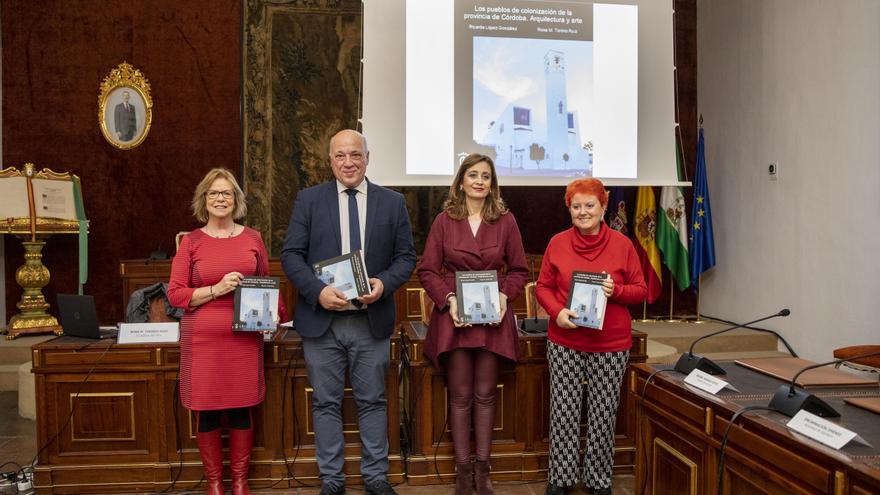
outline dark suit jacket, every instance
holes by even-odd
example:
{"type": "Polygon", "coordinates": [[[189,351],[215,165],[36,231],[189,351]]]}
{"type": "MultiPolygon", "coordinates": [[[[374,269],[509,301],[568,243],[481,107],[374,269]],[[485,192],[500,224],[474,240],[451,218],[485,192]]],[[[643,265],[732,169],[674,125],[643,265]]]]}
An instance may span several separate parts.
{"type": "Polygon", "coordinates": [[[129,103],[127,111],[124,103],[120,103],[115,106],[114,119],[115,131],[121,133],[120,139],[123,141],[128,141],[132,140],[136,131],[136,119],[135,108],[129,103]]]}
{"type": "MultiPolygon", "coordinates": [[[[334,312],[324,309],[318,302],[318,297],[325,284],[314,275],[313,264],[340,255],[341,248],[337,184],[335,180],[300,191],[296,197],[281,257],[283,269],[298,291],[298,297],[294,320],[298,332],[305,337],[320,337],[330,326],[334,312]]],[[[371,334],[377,338],[387,338],[392,334],[396,315],[394,292],[408,280],[416,264],[416,257],[408,215],[403,196],[396,192],[368,182],[367,197],[367,214],[364,243],[367,272],[370,277],[380,279],[384,286],[382,298],[367,306],[371,334]]]]}

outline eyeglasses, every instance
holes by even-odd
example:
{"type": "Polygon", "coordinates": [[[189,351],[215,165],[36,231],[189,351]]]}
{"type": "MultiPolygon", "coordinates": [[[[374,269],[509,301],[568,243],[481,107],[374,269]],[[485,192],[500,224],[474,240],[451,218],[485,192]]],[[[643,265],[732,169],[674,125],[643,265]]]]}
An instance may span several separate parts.
{"type": "Polygon", "coordinates": [[[340,152],[336,154],[331,158],[337,163],[344,163],[347,157],[354,163],[360,163],[364,160],[364,156],[361,152],[344,153],[340,152]]]}
{"type": "Polygon", "coordinates": [[[230,190],[220,191],[213,190],[209,190],[206,194],[208,199],[214,200],[221,196],[225,199],[232,199],[234,196],[234,192],[230,190]]]}

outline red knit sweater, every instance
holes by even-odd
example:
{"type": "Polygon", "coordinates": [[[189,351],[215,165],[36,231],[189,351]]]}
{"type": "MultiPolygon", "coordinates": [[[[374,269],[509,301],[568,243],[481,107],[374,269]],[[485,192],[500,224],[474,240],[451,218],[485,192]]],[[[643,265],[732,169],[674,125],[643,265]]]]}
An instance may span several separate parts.
{"type": "Polygon", "coordinates": [[[574,227],[554,236],[545,251],[536,289],[537,299],[550,316],[548,338],[556,344],[584,352],[617,352],[631,348],[631,319],[627,305],[643,303],[647,290],[637,253],[630,239],[602,223],[596,235],[583,235],[574,227]],[[562,329],[556,323],[556,317],[566,305],[573,271],[606,272],[610,274],[614,282],[613,292],[608,301],[602,330],[584,328],[562,329]]]}

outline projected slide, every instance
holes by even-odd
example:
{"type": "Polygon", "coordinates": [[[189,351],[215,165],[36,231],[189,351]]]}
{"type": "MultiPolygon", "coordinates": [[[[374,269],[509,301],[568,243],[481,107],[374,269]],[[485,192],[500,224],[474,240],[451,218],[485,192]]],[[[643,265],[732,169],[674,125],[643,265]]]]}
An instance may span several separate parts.
{"type": "MultiPolygon", "coordinates": [[[[498,174],[509,175],[592,176],[592,135],[580,121],[579,115],[596,115],[592,100],[592,42],[491,37],[474,37],[473,42],[473,143],[461,143],[456,147],[464,149],[482,146],[493,154],[498,174]]],[[[458,118],[456,113],[456,125],[462,125],[458,118]]]]}
{"type": "Polygon", "coordinates": [[[448,124],[452,122],[452,147],[434,160],[424,158],[420,147],[407,150],[407,174],[451,174],[456,164],[472,151],[493,157],[500,175],[572,178],[594,176],[594,163],[608,177],[637,177],[638,6],[525,0],[456,0],[448,28],[454,42],[436,50],[453,52],[425,60],[424,48],[420,43],[429,22],[437,30],[437,3],[412,1],[407,2],[407,145],[433,126],[432,137],[449,135],[448,124]],[[445,73],[442,64],[427,71],[422,61],[451,61],[452,71],[445,73]],[[418,50],[419,60],[414,60],[412,47],[418,50]]]}
{"type": "Polygon", "coordinates": [[[598,177],[615,184],[661,184],[676,182],[671,0],[606,0],[602,2],[555,0],[364,0],[364,73],[363,128],[371,143],[371,179],[390,185],[446,185],[465,156],[475,152],[491,156],[505,185],[563,185],[579,177],[598,177]]]}

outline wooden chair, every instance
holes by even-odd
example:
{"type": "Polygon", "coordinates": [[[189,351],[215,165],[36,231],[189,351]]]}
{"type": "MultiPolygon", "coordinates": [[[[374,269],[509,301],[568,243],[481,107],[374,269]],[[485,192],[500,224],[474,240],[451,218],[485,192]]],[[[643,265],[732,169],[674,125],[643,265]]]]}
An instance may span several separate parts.
{"type": "MultiPolygon", "coordinates": [[[[856,359],[851,362],[845,363],[839,363],[834,367],[839,367],[842,364],[847,367],[860,371],[880,374],[880,356],[873,356],[864,358],[856,359]]],[[[853,356],[874,352],[880,352],[880,345],[858,345],[835,349],[832,355],[837,359],[847,359],[853,356]]]]}
{"type": "Polygon", "coordinates": [[[420,318],[421,322],[427,325],[429,324],[432,312],[435,305],[433,301],[427,294],[424,288],[420,288],[419,291],[420,318]]]}
{"type": "Polygon", "coordinates": [[[189,231],[181,231],[176,234],[175,239],[175,253],[179,248],[179,246],[181,241],[183,237],[189,233],[189,231]]]}
{"type": "Polygon", "coordinates": [[[526,303],[526,318],[549,318],[549,314],[538,304],[535,296],[536,282],[530,282],[525,285],[524,291],[524,295],[526,303]]]}

